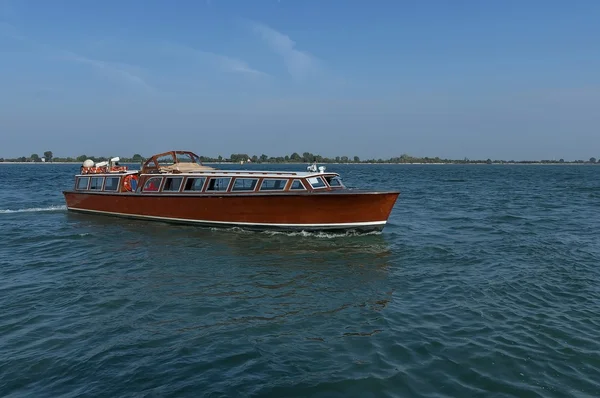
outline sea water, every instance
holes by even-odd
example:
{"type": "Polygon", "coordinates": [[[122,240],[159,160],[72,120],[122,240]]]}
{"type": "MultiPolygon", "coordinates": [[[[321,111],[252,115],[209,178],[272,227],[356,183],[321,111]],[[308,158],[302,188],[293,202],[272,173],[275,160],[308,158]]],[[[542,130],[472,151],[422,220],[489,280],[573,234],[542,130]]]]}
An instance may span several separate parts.
{"type": "MultiPolygon", "coordinates": [[[[61,190],[70,189],[79,165],[1,165],[0,175],[0,396],[21,397],[129,396],[292,397],[534,397],[600,397],[600,166],[454,165],[327,165],[328,170],[339,172],[347,185],[360,188],[399,189],[402,193],[382,234],[355,235],[251,232],[236,229],[218,230],[66,212],[61,190]]],[[[238,165],[233,168],[304,170],[306,165],[238,165]]]]}

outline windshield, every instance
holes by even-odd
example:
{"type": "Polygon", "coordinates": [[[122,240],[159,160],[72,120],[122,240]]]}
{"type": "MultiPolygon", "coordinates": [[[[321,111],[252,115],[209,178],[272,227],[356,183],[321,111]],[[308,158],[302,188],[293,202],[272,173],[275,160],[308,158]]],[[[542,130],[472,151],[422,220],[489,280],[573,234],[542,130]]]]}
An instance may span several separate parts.
{"type": "Polygon", "coordinates": [[[341,178],[337,176],[332,176],[334,177],[326,177],[326,179],[328,183],[331,187],[344,187],[344,185],[342,182],[341,178]]]}
{"type": "Polygon", "coordinates": [[[170,165],[174,163],[174,159],[172,155],[170,154],[166,154],[157,158],[158,164],[161,165],[170,165]]]}
{"type": "Polygon", "coordinates": [[[199,159],[198,159],[187,153],[177,153],[177,161],[180,163],[192,163],[201,164],[199,159]]]}

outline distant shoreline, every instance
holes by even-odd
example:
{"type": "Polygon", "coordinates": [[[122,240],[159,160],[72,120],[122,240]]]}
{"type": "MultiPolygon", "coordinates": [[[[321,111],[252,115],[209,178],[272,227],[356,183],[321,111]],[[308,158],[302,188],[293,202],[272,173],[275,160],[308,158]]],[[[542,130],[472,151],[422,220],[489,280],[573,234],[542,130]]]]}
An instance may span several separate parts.
{"type": "MultiPolygon", "coordinates": [[[[587,166],[600,165],[600,163],[580,162],[533,162],[525,161],[523,162],[513,162],[491,163],[482,162],[454,163],[450,162],[434,163],[424,163],[414,162],[416,163],[405,162],[401,163],[397,162],[357,162],[339,163],[335,162],[323,163],[318,164],[327,167],[327,165],[431,165],[435,166],[444,165],[479,165],[496,166],[515,165],[524,166],[531,165],[548,166],[557,165],[564,166],[568,165],[587,166]]],[[[81,165],[81,162],[21,162],[5,161],[0,163],[0,165],[5,164],[34,165],[47,165],[56,164],[81,165]]],[[[287,162],[273,163],[265,162],[263,163],[245,163],[242,165],[253,165],[257,164],[262,165],[305,165],[309,163],[297,162],[287,162]]],[[[212,165],[237,165],[240,163],[234,162],[203,162],[203,164],[212,165]]],[[[140,164],[138,163],[132,163],[122,162],[122,164],[140,164]]]]}

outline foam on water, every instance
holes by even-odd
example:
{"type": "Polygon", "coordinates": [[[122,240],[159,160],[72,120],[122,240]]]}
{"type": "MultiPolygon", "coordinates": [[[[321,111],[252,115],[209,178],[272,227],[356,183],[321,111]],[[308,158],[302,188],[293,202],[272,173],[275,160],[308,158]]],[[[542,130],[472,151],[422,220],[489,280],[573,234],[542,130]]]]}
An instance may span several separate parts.
{"type": "Polygon", "coordinates": [[[344,237],[369,236],[374,235],[379,235],[382,233],[378,231],[363,232],[354,230],[350,230],[343,232],[335,232],[313,231],[282,231],[270,230],[268,231],[262,231],[263,234],[275,236],[278,235],[282,235],[292,237],[298,236],[310,238],[311,237],[325,239],[334,239],[344,237]]]}
{"type": "Polygon", "coordinates": [[[41,207],[28,208],[18,209],[0,209],[0,214],[19,213],[42,212],[47,212],[60,211],[67,210],[67,209],[66,205],[53,205],[55,206],[41,207]]]}

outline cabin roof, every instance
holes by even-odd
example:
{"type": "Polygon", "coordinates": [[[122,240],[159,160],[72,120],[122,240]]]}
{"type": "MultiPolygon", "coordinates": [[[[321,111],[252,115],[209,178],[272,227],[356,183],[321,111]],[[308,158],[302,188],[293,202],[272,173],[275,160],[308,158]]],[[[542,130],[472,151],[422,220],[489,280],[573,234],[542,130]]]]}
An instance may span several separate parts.
{"type": "Polygon", "coordinates": [[[298,172],[290,171],[243,170],[231,170],[215,169],[213,170],[201,170],[192,172],[172,173],[147,173],[150,174],[162,175],[169,174],[167,175],[186,176],[199,175],[203,176],[208,175],[244,176],[252,177],[262,177],[299,178],[303,178],[317,176],[332,175],[339,176],[339,174],[334,172],[310,172],[302,171],[298,172]]]}
{"type": "MultiPolygon", "coordinates": [[[[291,171],[274,171],[252,170],[231,170],[215,169],[213,170],[201,170],[192,172],[170,173],[172,172],[148,173],[141,173],[145,175],[160,176],[210,176],[217,175],[243,177],[254,178],[266,177],[273,178],[307,178],[319,176],[331,175],[340,177],[338,173],[325,171],[323,172],[315,172],[301,171],[297,172],[291,171]]],[[[117,177],[132,174],[137,174],[140,170],[127,170],[126,172],[112,173],[100,173],[78,174],[76,176],[88,176],[92,177],[97,176],[113,176],[117,177]]]]}

